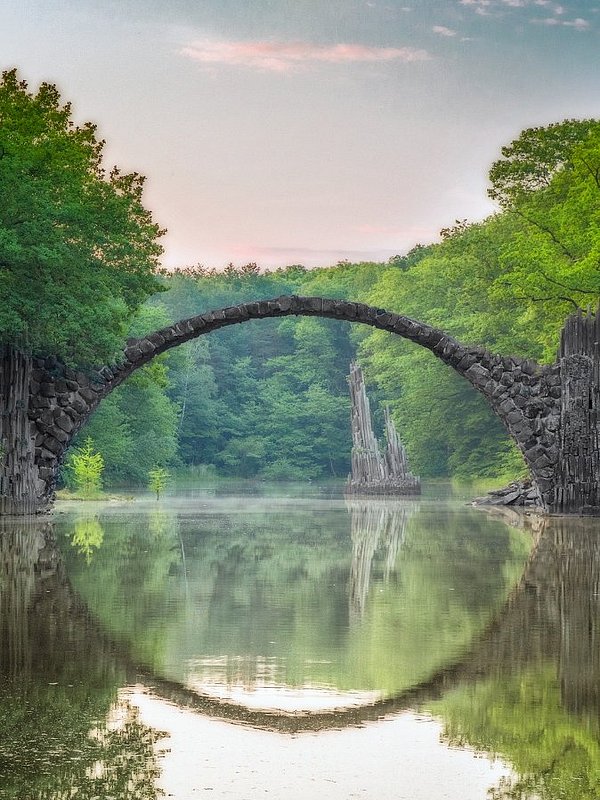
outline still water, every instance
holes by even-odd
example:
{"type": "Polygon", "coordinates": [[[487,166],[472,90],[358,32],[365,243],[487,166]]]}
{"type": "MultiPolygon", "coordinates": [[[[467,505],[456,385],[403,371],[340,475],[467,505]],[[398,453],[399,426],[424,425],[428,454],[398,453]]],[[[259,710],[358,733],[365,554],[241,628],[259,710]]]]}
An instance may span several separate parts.
{"type": "Polygon", "coordinates": [[[255,486],[241,490],[203,489],[179,494],[157,502],[142,496],[131,502],[59,504],[52,519],[3,522],[0,538],[0,797],[22,800],[191,798],[379,800],[501,800],[598,800],[600,793],[600,531],[595,520],[499,518],[466,506],[464,498],[433,496],[402,500],[348,500],[333,489],[255,486]]]}

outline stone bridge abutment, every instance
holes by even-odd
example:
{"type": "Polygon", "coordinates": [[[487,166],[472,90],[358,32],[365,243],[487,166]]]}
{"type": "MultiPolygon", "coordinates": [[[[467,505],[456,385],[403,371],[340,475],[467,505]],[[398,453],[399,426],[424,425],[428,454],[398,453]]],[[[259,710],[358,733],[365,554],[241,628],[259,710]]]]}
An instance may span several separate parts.
{"type": "Polygon", "coordinates": [[[69,444],[102,400],[136,370],[165,351],[220,328],[256,319],[294,315],[325,317],[366,324],[405,338],[427,349],[463,377],[484,396],[524,455],[540,507],[548,513],[600,514],[599,387],[600,369],[599,365],[600,315],[575,316],[566,321],[557,362],[546,367],[521,357],[495,355],[482,348],[464,346],[443,331],[401,315],[359,303],[313,297],[293,296],[240,304],[186,319],[142,338],[129,340],[120,363],[88,371],[73,369],[53,356],[28,358],[6,346],[0,352],[0,514],[26,514],[48,510],[52,504],[58,470],[69,444]]]}

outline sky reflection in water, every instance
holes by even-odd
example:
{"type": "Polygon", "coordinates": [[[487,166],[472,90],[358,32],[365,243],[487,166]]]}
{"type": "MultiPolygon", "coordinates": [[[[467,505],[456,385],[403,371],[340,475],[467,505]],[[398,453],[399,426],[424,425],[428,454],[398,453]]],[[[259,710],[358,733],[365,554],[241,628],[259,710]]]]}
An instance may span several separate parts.
{"type": "Polygon", "coordinates": [[[138,774],[138,797],[151,797],[159,766],[162,785],[175,796],[254,797],[269,791],[273,797],[484,798],[489,786],[496,786],[494,797],[590,798],[598,796],[598,655],[595,642],[598,558],[594,522],[551,520],[532,530],[519,530],[452,501],[346,501],[339,497],[229,497],[203,492],[157,504],[142,500],[121,506],[70,505],[55,516],[55,523],[15,523],[2,537],[2,732],[0,736],[0,798],[63,797],[66,785],[79,786],[81,798],[106,793],[110,774],[115,785],[138,774]],[[510,762],[517,770],[473,756],[472,746],[510,762]],[[130,719],[122,736],[105,722],[116,717],[130,719]],[[169,730],[168,741],[151,732],[156,728],[169,730]],[[52,766],[30,774],[45,758],[52,766]],[[172,751],[156,760],[160,746],[172,751]],[[142,683],[151,689],[120,689],[142,683]]]}

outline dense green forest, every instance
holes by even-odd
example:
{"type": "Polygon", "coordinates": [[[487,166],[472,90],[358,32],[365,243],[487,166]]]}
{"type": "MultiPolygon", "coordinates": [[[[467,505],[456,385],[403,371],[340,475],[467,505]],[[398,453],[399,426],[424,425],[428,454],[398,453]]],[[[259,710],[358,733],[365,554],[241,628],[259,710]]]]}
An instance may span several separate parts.
{"type": "MultiPolygon", "coordinates": [[[[469,385],[421,348],[385,333],[330,320],[286,318],[252,322],[218,331],[167,354],[138,373],[104,402],[82,435],[91,436],[105,460],[107,484],[143,483],[152,466],[195,466],[200,473],[273,479],[318,479],[347,475],[350,450],[349,400],[345,378],[351,358],[358,357],[364,368],[377,417],[384,402],[389,403],[416,472],[427,477],[510,478],[523,471],[522,459],[481,397],[469,385]]],[[[197,267],[162,275],[163,290],[139,310],[130,333],[136,336],[186,316],[243,301],[289,294],[310,294],[368,302],[440,326],[464,342],[552,362],[565,316],[578,308],[596,307],[600,292],[600,121],[568,121],[525,131],[505,149],[490,171],[490,195],[499,209],[485,221],[471,224],[462,219],[441,232],[440,243],[417,247],[384,263],[345,263],[310,271],[297,264],[262,274],[254,264],[217,271],[197,267]]]]}

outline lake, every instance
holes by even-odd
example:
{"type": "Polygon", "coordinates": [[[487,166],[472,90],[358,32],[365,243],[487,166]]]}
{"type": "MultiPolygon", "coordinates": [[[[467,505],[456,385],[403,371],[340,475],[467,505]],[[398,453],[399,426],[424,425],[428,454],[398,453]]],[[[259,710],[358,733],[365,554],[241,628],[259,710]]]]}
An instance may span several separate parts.
{"type": "Polygon", "coordinates": [[[412,499],[345,499],[339,487],[246,484],[181,491],[158,502],[142,494],[131,502],[59,503],[52,518],[3,521],[0,549],[0,798],[43,799],[231,798],[411,800],[596,799],[600,796],[600,529],[599,520],[502,516],[469,507],[465,498],[439,488],[412,499]]]}

